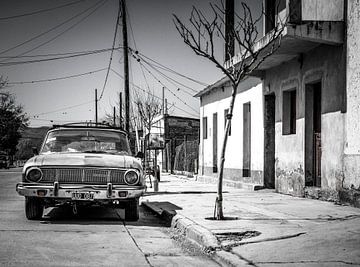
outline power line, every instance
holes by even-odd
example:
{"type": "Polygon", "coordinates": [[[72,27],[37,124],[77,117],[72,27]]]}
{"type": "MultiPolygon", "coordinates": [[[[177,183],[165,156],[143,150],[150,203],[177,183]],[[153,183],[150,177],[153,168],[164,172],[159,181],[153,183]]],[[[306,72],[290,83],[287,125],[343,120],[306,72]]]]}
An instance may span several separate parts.
{"type": "MultiPolygon", "coordinates": [[[[128,16],[129,26],[130,26],[131,36],[132,36],[135,48],[137,50],[136,40],[135,39],[133,30],[131,20],[130,15],[128,15],[129,14],[131,14],[127,11],[126,13],[128,16]]],[[[150,92],[150,88],[146,77],[142,66],[140,64],[141,71],[144,78],[144,80],[147,86],[147,88],[150,92]]],[[[127,9],[127,5],[126,8],[127,9]]],[[[131,52],[131,49],[130,50],[131,52]]]]}
{"type": "Polygon", "coordinates": [[[66,79],[79,77],[92,74],[106,70],[108,68],[103,68],[101,69],[100,69],[88,72],[72,75],[68,76],[64,76],[60,77],[46,79],[29,81],[22,81],[8,82],[8,84],[13,85],[19,84],[17,85],[26,84],[30,84],[46,82],[56,81],[66,79]]]}
{"type": "MultiPolygon", "coordinates": [[[[160,100],[161,100],[163,99],[159,97],[144,89],[133,83],[132,84],[135,88],[140,90],[147,94],[148,94],[160,100]]],[[[187,114],[193,116],[199,116],[195,114],[193,114],[179,107],[174,105],[174,109],[175,108],[181,111],[182,111],[187,114]]],[[[111,71],[112,71],[121,78],[124,79],[124,77],[120,74],[114,70],[112,68],[111,71]]]]}
{"type": "Polygon", "coordinates": [[[193,108],[190,106],[180,98],[174,93],[163,83],[146,67],[144,66],[141,61],[140,59],[139,61],[136,61],[140,64],[142,64],[143,66],[155,80],[168,90],[171,94],[175,96],[178,100],[191,109],[197,113],[198,111],[193,108]]]}
{"type": "Polygon", "coordinates": [[[91,51],[78,54],[74,54],[66,56],[55,57],[51,58],[34,60],[24,61],[20,61],[8,62],[0,63],[0,66],[8,66],[24,64],[28,64],[44,62],[48,61],[61,60],[65,59],[91,55],[97,54],[105,52],[112,50],[117,50],[121,48],[113,48],[115,49],[111,49],[97,50],[91,51]]]}
{"type": "Polygon", "coordinates": [[[164,70],[171,72],[175,74],[191,81],[199,84],[203,86],[207,86],[209,85],[205,83],[197,80],[193,78],[189,77],[174,70],[160,63],[138,51],[131,51],[142,56],[156,64],[164,70]]]}
{"type": "Polygon", "coordinates": [[[99,102],[102,99],[103,95],[107,82],[109,74],[109,73],[111,66],[113,55],[116,39],[118,28],[119,21],[120,17],[120,6],[119,4],[118,9],[117,18],[115,28],[114,36],[113,41],[110,58],[104,83],[100,96],[98,100],[99,102]]]}
{"type": "Polygon", "coordinates": [[[59,24],[29,39],[17,45],[7,49],[0,52],[0,55],[6,53],[32,41],[54,30],[58,28],[72,20],[80,16],[86,12],[99,4],[102,0],[100,0],[90,7],[81,12],[78,13],[70,18],[59,24]]]}
{"type": "MultiPolygon", "coordinates": [[[[69,55],[80,54],[96,52],[105,52],[110,51],[113,49],[111,48],[106,48],[104,49],[88,50],[72,52],[57,53],[41,54],[34,55],[10,56],[0,56],[0,58],[30,58],[43,57],[56,56],[69,55]]],[[[116,46],[115,50],[121,49],[123,47],[121,46],[117,47],[116,46]]]]}
{"type": "Polygon", "coordinates": [[[66,107],[65,107],[58,109],[50,111],[44,112],[37,114],[32,115],[34,116],[38,116],[54,113],[60,111],[62,111],[70,109],[81,106],[91,103],[93,103],[93,100],[85,102],[75,105],[66,107]]]}
{"type": "MultiPolygon", "coordinates": [[[[16,56],[10,58],[17,58],[24,55],[29,53],[49,43],[53,41],[62,35],[66,33],[75,27],[86,19],[94,13],[105,4],[107,0],[103,0],[103,2],[101,3],[93,10],[87,15],[77,22],[58,34],[52,38],[32,48],[31,49],[19,54],[16,56]]],[[[0,61],[0,63],[3,62],[7,62],[5,61],[0,61]]]]}
{"type": "MultiPolygon", "coordinates": [[[[147,65],[157,72],[163,77],[170,83],[174,85],[177,89],[177,90],[181,90],[180,89],[178,86],[179,85],[190,89],[191,91],[196,92],[195,90],[183,84],[168,76],[154,67],[152,64],[143,59],[144,58],[139,57],[142,61],[146,63],[147,65]]],[[[193,97],[193,94],[190,93],[184,89],[183,92],[187,94],[192,97],[193,97]]]]}
{"type": "Polygon", "coordinates": [[[39,10],[31,12],[18,15],[16,15],[5,17],[0,17],[0,20],[5,20],[12,19],[29,16],[54,10],[69,6],[77,4],[77,3],[86,1],[88,0],[81,0],[71,3],[69,3],[62,5],[50,8],[39,10]]]}

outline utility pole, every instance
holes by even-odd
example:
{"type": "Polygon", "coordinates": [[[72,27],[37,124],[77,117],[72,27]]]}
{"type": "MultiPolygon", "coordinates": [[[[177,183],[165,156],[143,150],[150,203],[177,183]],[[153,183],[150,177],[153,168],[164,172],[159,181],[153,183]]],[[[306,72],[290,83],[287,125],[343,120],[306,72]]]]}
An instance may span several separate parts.
{"type": "Polygon", "coordinates": [[[166,114],[165,109],[165,87],[162,87],[162,114],[165,115],[166,114]]]}
{"type": "Polygon", "coordinates": [[[130,105],[129,84],[129,76],[128,55],[128,45],[127,32],[126,13],[126,9],[125,0],[120,0],[121,4],[122,12],[122,23],[123,39],[123,43],[124,65],[124,79],[125,107],[125,129],[129,134],[130,128],[130,105]]]}
{"type": "Polygon", "coordinates": [[[113,125],[115,128],[116,124],[116,108],[114,105],[113,110],[113,125]]]}
{"type": "Polygon", "coordinates": [[[120,92],[119,95],[119,117],[120,115],[119,120],[119,124],[120,122],[119,127],[122,128],[123,128],[122,113],[122,92],[120,92]]]}
{"type": "Polygon", "coordinates": [[[97,101],[98,103],[97,93],[97,89],[95,89],[95,123],[97,126],[98,120],[98,108],[97,101]]]}

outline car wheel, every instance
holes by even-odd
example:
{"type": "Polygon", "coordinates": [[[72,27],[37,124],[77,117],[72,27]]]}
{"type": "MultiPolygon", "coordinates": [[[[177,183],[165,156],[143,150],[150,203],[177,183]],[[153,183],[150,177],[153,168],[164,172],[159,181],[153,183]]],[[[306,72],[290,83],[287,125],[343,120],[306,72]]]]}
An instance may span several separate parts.
{"type": "Polygon", "coordinates": [[[28,220],[38,220],[42,218],[43,212],[43,205],[40,199],[32,197],[25,197],[25,210],[26,216],[28,220]]]}
{"type": "Polygon", "coordinates": [[[128,201],[125,206],[125,220],[128,221],[137,221],[139,218],[139,199],[135,199],[128,201]]]}

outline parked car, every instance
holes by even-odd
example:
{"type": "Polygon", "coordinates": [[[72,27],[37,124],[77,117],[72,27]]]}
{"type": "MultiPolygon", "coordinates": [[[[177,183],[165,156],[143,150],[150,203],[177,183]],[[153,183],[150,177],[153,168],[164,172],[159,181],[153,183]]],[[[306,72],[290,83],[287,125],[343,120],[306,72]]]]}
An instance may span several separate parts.
{"type": "Polygon", "coordinates": [[[48,131],[39,152],[33,151],[37,155],[28,160],[23,167],[22,176],[22,183],[17,184],[16,190],[20,195],[25,196],[25,211],[27,219],[33,220],[42,218],[44,207],[51,207],[60,204],[69,204],[73,206],[98,204],[106,206],[125,208],[125,220],[136,221],[139,217],[139,199],[145,190],[143,171],[140,158],[131,155],[127,133],[122,130],[102,125],[103,126],[71,125],[65,125],[55,126],[48,131]]]}
{"type": "Polygon", "coordinates": [[[10,161],[8,155],[3,153],[0,153],[0,169],[3,168],[8,169],[10,166],[10,161]]]}

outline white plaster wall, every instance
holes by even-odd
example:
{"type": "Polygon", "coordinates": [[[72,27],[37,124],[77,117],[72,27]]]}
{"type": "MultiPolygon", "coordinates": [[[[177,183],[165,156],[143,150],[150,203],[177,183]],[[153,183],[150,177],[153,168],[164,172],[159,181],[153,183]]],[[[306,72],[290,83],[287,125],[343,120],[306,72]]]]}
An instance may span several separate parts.
{"type": "Polygon", "coordinates": [[[304,118],[296,120],[296,134],[286,135],[282,135],[282,122],[277,122],[275,126],[275,152],[276,168],[280,168],[282,170],[287,172],[291,172],[297,169],[301,169],[304,170],[304,153],[305,149],[304,144],[304,135],[305,131],[304,124],[304,118]]]}
{"type": "Polygon", "coordinates": [[[345,184],[346,186],[360,188],[360,25],[360,0],[348,0],[347,36],[347,58],[346,81],[347,112],[345,121],[346,136],[346,140],[344,152],[344,162],[345,184]]]}
{"type": "Polygon", "coordinates": [[[359,137],[360,129],[360,25],[360,0],[349,0],[348,13],[348,23],[347,46],[347,85],[347,108],[346,125],[347,137],[346,139],[347,143],[345,151],[346,154],[360,154],[360,135],[359,137]]]}
{"type": "Polygon", "coordinates": [[[302,0],[302,20],[315,21],[342,21],[344,16],[343,17],[344,7],[344,0],[302,0]]]}
{"type": "Polygon", "coordinates": [[[322,154],[321,161],[321,187],[324,189],[330,189],[337,190],[341,188],[343,176],[342,169],[343,171],[343,159],[344,137],[344,119],[345,115],[340,112],[334,112],[332,113],[322,114],[321,121],[322,132],[321,137],[322,154]]]}
{"type": "MultiPolygon", "coordinates": [[[[242,169],[243,161],[243,157],[242,153],[243,149],[243,104],[250,102],[251,104],[251,170],[263,170],[264,129],[263,126],[263,106],[262,83],[244,92],[237,94],[235,102],[231,130],[231,136],[228,137],[227,147],[225,157],[225,168],[242,169]]],[[[200,164],[204,163],[204,166],[209,167],[213,167],[213,113],[218,112],[218,164],[220,158],[225,128],[224,110],[229,108],[230,102],[230,97],[224,99],[211,103],[201,107],[201,139],[203,130],[202,117],[206,116],[208,121],[208,138],[200,142],[200,164]],[[202,151],[203,153],[203,160],[202,157],[202,151]]]]}

